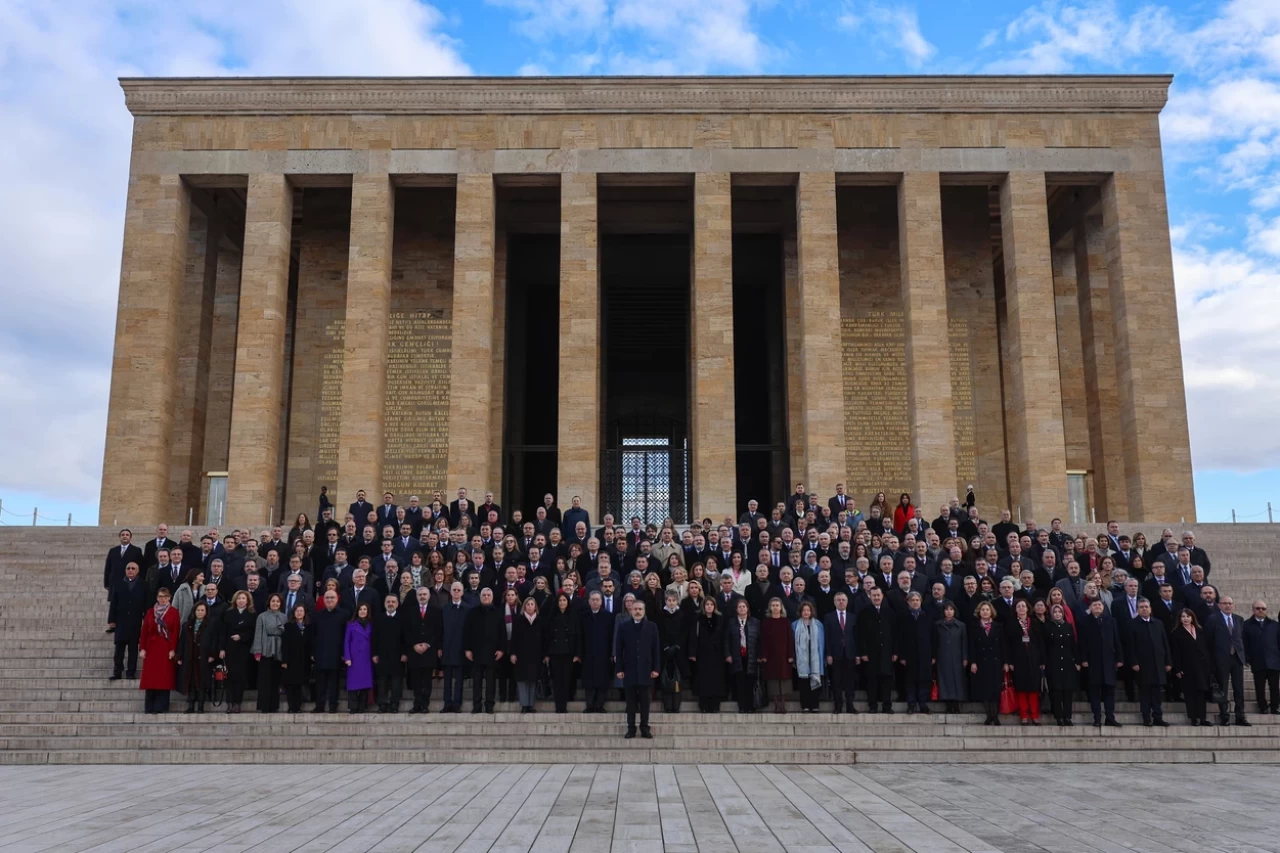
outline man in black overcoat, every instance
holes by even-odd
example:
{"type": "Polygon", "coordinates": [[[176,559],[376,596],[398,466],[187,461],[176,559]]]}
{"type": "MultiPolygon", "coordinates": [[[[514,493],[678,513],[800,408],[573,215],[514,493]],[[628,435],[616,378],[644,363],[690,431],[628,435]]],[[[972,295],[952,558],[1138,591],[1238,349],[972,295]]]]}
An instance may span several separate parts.
{"type": "Polygon", "coordinates": [[[1242,633],[1246,662],[1252,671],[1255,685],[1255,699],[1260,713],[1280,714],[1280,634],[1280,623],[1269,617],[1267,603],[1260,599],[1252,603],[1252,618],[1246,620],[1242,633]],[[1270,704],[1268,708],[1267,693],[1268,686],[1270,690],[1270,704]]]}
{"type": "Polygon", "coordinates": [[[346,627],[348,613],[338,606],[338,594],[330,589],[324,594],[323,607],[313,615],[313,653],[314,662],[316,713],[324,712],[326,705],[329,713],[336,714],[338,707],[338,684],[345,666],[343,657],[346,627]]]}
{"type": "Polygon", "coordinates": [[[442,631],[440,609],[430,603],[430,588],[424,585],[416,590],[416,604],[406,609],[403,613],[407,661],[411,687],[414,695],[414,703],[410,713],[428,713],[432,689],[432,675],[440,657],[442,631]]]}
{"type": "Polygon", "coordinates": [[[496,695],[497,668],[505,653],[506,638],[503,612],[494,605],[493,588],[485,587],[479,593],[479,604],[467,613],[464,629],[465,637],[465,656],[471,666],[472,686],[472,713],[493,713],[496,695]]]}
{"type": "Polygon", "coordinates": [[[1078,624],[1081,653],[1082,674],[1093,713],[1095,727],[1103,725],[1103,705],[1106,713],[1105,726],[1120,727],[1114,716],[1116,677],[1117,670],[1124,665],[1124,652],[1117,621],[1105,615],[1105,604],[1098,598],[1090,603],[1088,614],[1078,624]]]}
{"type": "Polygon", "coordinates": [[[652,734],[649,725],[649,697],[652,684],[659,674],[661,652],[658,628],[645,617],[645,604],[638,600],[631,604],[631,619],[622,621],[617,628],[616,645],[616,678],[622,682],[626,698],[627,729],[625,737],[629,739],[636,736],[636,714],[640,715],[640,733],[643,738],[651,740],[652,734]]]}
{"type": "Polygon", "coordinates": [[[933,628],[934,620],[922,609],[922,595],[917,591],[911,591],[907,597],[907,611],[899,616],[895,637],[898,666],[903,667],[909,713],[929,713],[928,703],[933,680],[932,650],[933,628]]]}
{"type": "Polygon", "coordinates": [[[376,694],[379,711],[383,713],[398,713],[403,690],[405,664],[407,660],[405,625],[399,614],[399,597],[391,593],[385,597],[383,611],[374,616],[372,634],[372,653],[377,687],[376,694]]]}
{"type": "Polygon", "coordinates": [[[1162,699],[1169,672],[1172,668],[1170,647],[1167,633],[1163,624],[1152,617],[1151,603],[1143,597],[1139,601],[1137,618],[1131,621],[1127,635],[1125,659],[1135,677],[1143,723],[1147,727],[1155,726],[1168,727],[1168,723],[1163,720],[1162,699]]]}
{"type": "Polygon", "coordinates": [[[862,665],[864,686],[867,691],[870,712],[892,713],[892,693],[895,662],[897,658],[894,648],[894,633],[896,616],[885,603],[883,593],[878,586],[869,592],[869,605],[859,613],[857,621],[857,645],[862,665]]]}
{"type": "Polygon", "coordinates": [[[582,625],[583,651],[581,677],[587,703],[583,713],[603,713],[608,689],[612,685],[613,671],[611,654],[613,647],[613,633],[616,620],[614,614],[605,610],[603,603],[603,595],[598,591],[592,591],[588,597],[588,606],[581,611],[582,625]]]}
{"type": "MultiPolygon", "coordinates": [[[[108,591],[108,602],[112,598],[117,583],[124,578],[126,566],[131,562],[136,563],[140,568],[144,562],[144,555],[141,549],[132,544],[132,535],[130,530],[122,529],[119,534],[120,544],[108,551],[104,564],[104,589],[108,591]]],[[[114,629],[108,625],[106,632],[111,633],[114,629]]],[[[109,617],[108,622],[112,621],[109,617]]]]}
{"type": "Polygon", "coordinates": [[[123,568],[123,575],[116,583],[112,591],[108,620],[109,631],[114,631],[115,644],[112,680],[121,680],[122,674],[132,680],[136,675],[140,635],[146,607],[146,585],[140,577],[139,562],[131,561],[123,568]],[[128,658],[127,672],[124,666],[126,653],[128,658]]]}

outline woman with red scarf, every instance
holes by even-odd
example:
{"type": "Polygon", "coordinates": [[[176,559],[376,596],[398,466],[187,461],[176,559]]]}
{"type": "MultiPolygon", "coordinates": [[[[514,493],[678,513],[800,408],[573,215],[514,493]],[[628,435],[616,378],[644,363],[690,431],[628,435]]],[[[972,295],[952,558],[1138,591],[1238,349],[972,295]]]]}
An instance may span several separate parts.
{"type": "Polygon", "coordinates": [[[145,614],[139,642],[139,657],[143,663],[139,687],[145,691],[144,712],[148,714],[168,713],[170,693],[176,687],[175,662],[179,633],[179,617],[177,609],[170,606],[170,592],[161,586],[157,591],[157,599],[154,607],[145,614]]]}
{"type": "Polygon", "coordinates": [[[1014,618],[1005,633],[1007,671],[1012,672],[1012,681],[1022,725],[1039,725],[1040,709],[1040,691],[1044,668],[1044,638],[1042,626],[1039,621],[1031,617],[1030,607],[1026,599],[1018,599],[1014,605],[1014,618]]]}

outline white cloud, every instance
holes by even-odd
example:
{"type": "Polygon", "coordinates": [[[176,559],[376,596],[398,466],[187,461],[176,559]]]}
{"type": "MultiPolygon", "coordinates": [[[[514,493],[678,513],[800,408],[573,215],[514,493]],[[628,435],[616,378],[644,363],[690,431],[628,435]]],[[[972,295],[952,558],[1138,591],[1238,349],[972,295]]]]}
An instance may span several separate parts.
{"type": "Polygon", "coordinates": [[[92,0],[7,0],[0,9],[0,161],[7,167],[0,213],[0,299],[7,321],[0,325],[0,394],[12,416],[1,419],[0,492],[22,490],[47,495],[52,503],[96,503],[108,393],[131,126],[116,79],[117,75],[306,74],[460,74],[468,71],[453,40],[440,33],[442,18],[435,8],[413,0],[369,0],[361,4],[291,0],[245,4],[177,4],[154,0],[115,4],[92,0]]]}
{"type": "Polygon", "coordinates": [[[768,59],[778,54],[756,31],[753,16],[765,0],[551,0],[489,0],[495,5],[516,10],[521,16],[516,30],[536,41],[555,45],[556,70],[562,73],[695,74],[714,72],[753,72],[761,70],[768,59]],[[587,52],[565,51],[566,44],[575,47],[584,43],[593,45],[587,52]]]}
{"type": "Polygon", "coordinates": [[[936,53],[936,47],[923,36],[920,30],[918,17],[914,9],[900,6],[892,7],[874,5],[869,8],[869,18],[879,26],[882,35],[901,50],[909,65],[917,68],[936,53]]]}

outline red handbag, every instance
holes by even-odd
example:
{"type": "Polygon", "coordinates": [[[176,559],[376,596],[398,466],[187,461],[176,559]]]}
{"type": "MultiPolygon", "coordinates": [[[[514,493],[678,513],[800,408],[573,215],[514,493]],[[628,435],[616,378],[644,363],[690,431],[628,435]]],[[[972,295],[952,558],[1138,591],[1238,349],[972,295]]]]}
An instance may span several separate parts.
{"type": "Polygon", "coordinates": [[[1004,684],[1000,694],[998,710],[999,714],[1012,714],[1016,712],[1017,708],[1017,701],[1010,674],[1006,672],[1004,678],[1004,684]]]}

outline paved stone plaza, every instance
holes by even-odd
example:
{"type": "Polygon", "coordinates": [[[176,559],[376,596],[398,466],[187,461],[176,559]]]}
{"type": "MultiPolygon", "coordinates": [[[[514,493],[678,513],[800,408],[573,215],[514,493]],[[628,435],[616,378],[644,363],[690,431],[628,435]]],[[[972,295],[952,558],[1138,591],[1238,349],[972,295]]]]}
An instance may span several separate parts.
{"type": "Polygon", "coordinates": [[[1279,779],[1270,768],[1139,766],[920,766],[602,765],[556,765],[77,767],[1,767],[0,772],[0,850],[10,853],[221,851],[355,851],[659,853],[926,851],[930,853],[993,851],[1160,851],[1266,853],[1280,849],[1279,779]]]}

